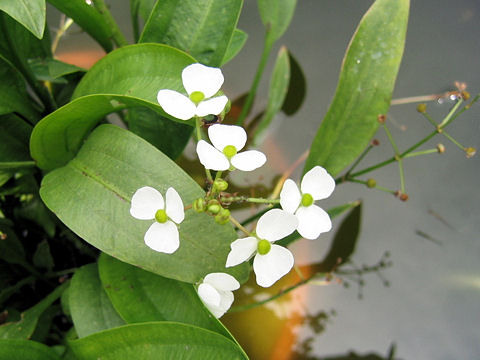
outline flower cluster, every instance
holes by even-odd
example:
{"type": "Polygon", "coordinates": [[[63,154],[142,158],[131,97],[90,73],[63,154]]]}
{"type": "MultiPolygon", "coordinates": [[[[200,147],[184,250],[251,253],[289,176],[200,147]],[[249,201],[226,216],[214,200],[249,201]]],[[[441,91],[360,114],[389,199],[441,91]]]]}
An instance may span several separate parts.
{"type": "MultiPolygon", "coordinates": [[[[322,167],[316,166],[306,173],[301,182],[300,189],[291,178],[286,180],[280,193],[279,203],[281,207],[269,210],[259,218],[255,231],[250,233],[243,229],[249,236],[233,241],[230,245],[231,249],[227,257],[225,267],[229,268],[240,264],[253,258],[253,268],[258,286],[267,287],[271,286],[290,271],[294,264],[294,257],[288,249],[274,243],[296,231],[306,239],[316,239],[321,233],[329,231],[332,226],[329,215],[313,202],[329,197],[335,188],[335,181],[322,167]]],[[[215,217],[215,221],[220,224],[225,224],[231,219],[230,213],[222,199],[229,184],[219,176],[226,170],[252,171],[264,165],[267,159],[262,152],[255,150],[241,151],[247,143],[247,133],[241,126],[215,124],[208,127],[208,137],[211,144],[201,138],[199,129],[196,150],[199,160],[209,174],[210,170],[217,171],[217,175],[205,197],[195,200],[191,207],[198,212],[204,212],[215,217]]],[[[207,67],[200,64],[193,64],[186,67],[182,73],[183,85],[188,96],[169,89],[159,90],[157,100],[165,112],[176,118],[184,120],[195,118],[198,124],[205,117],[222,113],[228,101],[227,97],[223,95],[216,96],[224,80],[220,69],[207,67]]],[[[167,189],[165,202],[161,193],[153,188],[146,186],[137,190],[132,197],[130,215],[141,220],[155,220],[144,235],[145,244],[155,251],[170,254],[176,251],[181,244],[177,226],[185,219],[183,200],[173,187],[167,189]]],[[[197,291],[201,300],[214,316],[221,317],[230,307],[233,302],[233,291],[241,286],[234,277],[225,273],[210,273],[198,284],[197,291]]]]}

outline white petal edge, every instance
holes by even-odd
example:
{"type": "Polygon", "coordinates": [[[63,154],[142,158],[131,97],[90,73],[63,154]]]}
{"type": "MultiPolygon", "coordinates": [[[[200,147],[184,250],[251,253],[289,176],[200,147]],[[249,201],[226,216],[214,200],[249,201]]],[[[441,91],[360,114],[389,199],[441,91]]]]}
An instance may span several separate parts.
{"type": "Polygon", "coordinates": [[[331,230],[332,226],[331,220],[327,212],[315,205],[312,205],[308,207],[301,207],[297,210],[296,215],[299,221],[299,224],[297,230],[300,235],[305,238],[311,240],[318,238],[321,233],[327,232],[331,230]]]}
{"type": "Polygon", "coordinates": [[[200,161],[205,168],[220,171],[226,170],[230,168],[230,163],[225,155],[209,144],[205,140],[200,140],[197,144],[196,150],[200,161]]]}
{"type": "Polygon", "coordinates": [[[204,283],[207,283],[215,287],[216,289],[224,291],[231,291],[239,289],[240,285],[239,283],[233,276],[226,273],[210,273],[204,277],[204,283]]]}
{"type": "Polygon", "coordinates": [[[196,64],[192,64],[184,68],[182,72],[182,76],[183,86],[189,95],[195,91],[199,91],[203,93],[206,98],[210,98],[219,91],[224,81],[224,77],[221,70],[222,69],[210,67],[197,63],[196,64]]]}
{"type": "Polygon", "coordinates": [[[220,96],[211,99],[205,100],[199,103],[196,109],[195,114],[201,117],[206,116],[210,114],[217,115],[221,113],[225,107],[229,99],[225,96],[220,96]]]}
{"type": "Polygon", "coordinates": [[[233,145],[239,152],[245,145],[247,140],[247,136],[246,132],[242,127],[234,125],[215,124],[208,128],[208,132],[209,138],[214,147],[221,151],[228,145],[233,145]]]}
{"type": "Polygon", "coordinates": [[[198,288],[198,294],[200,298],[204,303],[209,305],[220,306],[221,300],[221,296],[219,292],[215,287],[210,284],[206,283],[201,283],[198,288]]]}
{"type": "Polygon", "coordinates": [[[294,259],[292,253],[287,249],[278,245],[272,245],[270,251],[265,255],[257,254],[254,259],[253,268],[256,275],[256,281],[259,286],[265,287],[269,287],[290,271],[294,263],[294,259]]]}
{"type": "Polygon", "coordinates": [[[282,209],[288,212],[294,214],[300,204],[302,196],[295,182],[291,179],[287,179],[284,183],[282,189],[280,193],[280,202],[282,209]]]}
{"type": "Polygon", "coordinates": [[[233,292],[229,291],[219,291],[221,299],[220,303],[218,306],[206,304],[205,305],[216,318],[220,318],[231,306],[234,300],[233,292]]]}
{"type": "Polygon", "coordinates": [[[231,158],[231,162],[234,167],[242,171],[252,171],[264,165],[266,161],[266,156],[262,152],[255,150],[248,150],[250,151],[245,151],[237,154],[231,158]]]}
{"type": "Polygon", "coordinates": [[[319,166],[315,166],[305,174],[301,182],[301,190],[304,195],[306,193],[311,194],[314,200],[319,200],[327,198],[331,195],[334,190],[335,186],[335,181],[332,177],[324,168],[319,166]]]}
{"type": "Polygon", "coordinates": [[[296,216],[287,212],[283,210],[277,209],[272,209],[267,212],[261,216],[257,224],[256,230],[257,236],[261,239],[265,239],[271,242],[276,241],[285,237],[289,235],[296,229],[298,225],[298,221],[296,216]]]}
{"type": "Polygon", "coordinates": [[[176,223],[179,224],[183,221],[185,216],[184,211],[184,206],[181,198],[177,191],[171,187],[167,189],[166,196],[166,208],[165,206],[167,216],[176,223]]]}
{"type": "Polygon", "coordinates": [[[258,240],[254,237],[248,237],[246,238],[238,239],[230,244],[231,250],[227,256],[226,267],[230,267],[235,266],[249,259],[256,252],[257,248],[258,240]]]}
{"type": "Polygon", "coordinates": [[[157,100],[160,105],[166,113],[176,118],[183,120],[188,120],[192,118],[195,114],[196,110],[196,106],[189,98],[182,94],[172,90],[164,89],[158,92],[157,96],[157,100]]]}
{"type": "Polygon", "coordinates": [[[150,220],[155,218],[155,214],[157,210],[164,208],[164,200],[162,195],[155,189],[149,186],[145,186],[137,190],[132,197],[131,202],[130,214],[136,219],[145,220],[150,220]]]}
{"type": "Polygon", "coordinates": [[[145,244],[153,250],[164,253],[171,254],[177,250],[179,246],[179,235],[177,227],[172,221],[168,221],[164,223],[160,223],[156,222],[151,225],[145,234],[144,238],[145,244]]]}

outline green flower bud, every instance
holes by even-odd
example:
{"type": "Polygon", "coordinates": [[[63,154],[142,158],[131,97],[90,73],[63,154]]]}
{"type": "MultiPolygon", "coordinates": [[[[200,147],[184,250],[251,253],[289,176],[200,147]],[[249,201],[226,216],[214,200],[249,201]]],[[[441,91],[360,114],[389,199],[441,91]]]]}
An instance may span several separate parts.
{"type": "Polygon", "coordinates": [[[307,193],[302,195],[301,204],[302,206],[307,207],[313,204],[314,201],[313,196],[307,193]]]}
{"type": "Polygon", "coordinates": [[[228,209],[224,209],[222,208],[219,213],[215,216],[215,221],[219,224],[223,225],[229,222],[230,218],[230,212],[228,209]]]}
{"type": "Polygon", "coordinates": [[[269,252],[271,248],[271,243],[268,241],[263,239],[259,241],[257,247],[257,252],[261,255],[265,255],[269,252]]]}
{"type": "Polygon", "coordinates": [[[420,103],[422,104],[417,105],[417,111],[420,113],[425,113],[426,111],[427,106],[426,105],[425,103],[420,103]]]}
{"type": "Polygon", "coordinates": [[[205,211],[206,209],[206,202],[204,198],[197,198],[193,203],[193,208],[196,212],[200,213],[205,211]]]}
{"type": "Polygon", "coordinates": [[[213,199],[208,202],[207,209],[208,212],[214,215],[218,214],[221,210],[222,208],[218,200],[213,199]]]}
{"type": "Polygon", "coordinates": [[[225,180],[221,179],[216,179],[213,184],[214,189],[220,192],[224,191],[228,188],[228,184],[225,180]]]}
{"type": "Polygon", "coordinates": [[[376,180],[372,178],[371,178],[367,180],[366,185],[369,188],[375,188],[376,186],[376,180]]]}
{"type": "Polygon", "coordinates": [[[469,158],[473,157],[476,153],[476,149],[472,147],[467,147],[469,148],[465,148],[465,150],[467,158],[469,158]]]}
{"type": "Polygon", "coordinates": [[[165,223],[168,219],[167,215],[165,210],[161,209],[159,209],[155,214],[155,218],[157,222],[161,223],[165,223]]]}

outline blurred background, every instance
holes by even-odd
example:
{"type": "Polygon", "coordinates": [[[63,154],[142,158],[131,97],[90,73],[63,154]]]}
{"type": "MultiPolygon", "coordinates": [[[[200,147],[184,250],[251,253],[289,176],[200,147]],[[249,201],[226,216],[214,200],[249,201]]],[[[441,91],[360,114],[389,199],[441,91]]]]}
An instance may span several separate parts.
{"type": "MultiPolygon", "coordinates": [[[[280,301],[255,310],[226,316],[225,321],[253,359],[480,359],[480,223],[479,156],[470,159],[444,137],[436,136],[420,149],[434,148],[439,142],[445,145],[446,152],[405,160],[407,202],[402,202],[386,193],[357,184],[340,184],[331,197],[319,203],[324,209],[359,199],[363,200],[360,231],[350,263],[344,266],[350,273],[328,283],[309,284],[291,293],[280,301]],[[362,265],[372,266],[382,261],[392,264],[377,271],[362,273],[362,265]]],[[[268,83],[276,52],[284,44],[301,65],[307,81],[307,94],[302,108],[294,116],[279,115],[263,143],[263,149],[269,158],[270,168],[254,173],[258,180],[269,182],[273,175],[283,172],[309,147],[334,94],[344,53],[359,21],[373,1],[367,0],[298,0],[296,13],[288,30],[273,53],[258,93],[254,111],[261,111],[267,103],[268,83]]],[[[411,4],[406,46],[394,93],[393,99],[442,93],[455,89],[454,81],[465,82],[473,96],[480,92],[480,2],[476,0],[413,0],[411,4]]],[[[263,46],[264,32],[255,0],[246,0],[238,27],[250,35],[242,52],[223,68],[226,80],[223,89],[232,100],[243,94],[250,88],[263,46]]],[[[428,134],[433,128],[416,110],[416,103],[392,106],[386,121],[399,147],[404,150],[428,134]]],[[[65,61],[88,67],[103,55],[100,48],[74,25],[58,46],[57,55],[65,61]]],[[[449,126],[449,133],[464,146],[480,147],[480,105],[475,105],[449,126]]],[[[321,261],[329,249],[336,229],[343,219],[335,219],[333,230],[314,241],[300,240],[292,246],[297,266],[321,261]]],[[[380,143],[360,165],[360,169],[391,157],[393,152],[384,133],[380,130],[376,136],[380,143]]],[[[127,37],[132,39],[128,0],[110,0],[108,4],[127,37]]],[[[379,185],[395,190],[400,187],[397,164],[393,164],[365,177],[373,177],[379,185]]],[[[439,123],[454,105],[449,98],[427,103],[428,111],[439,123]]],[[[59,22],[58,12],[49,7],[49,26],[53,31],[59,22]]],[[[298,181],[303,165],[292,176],[298,181]]]]}

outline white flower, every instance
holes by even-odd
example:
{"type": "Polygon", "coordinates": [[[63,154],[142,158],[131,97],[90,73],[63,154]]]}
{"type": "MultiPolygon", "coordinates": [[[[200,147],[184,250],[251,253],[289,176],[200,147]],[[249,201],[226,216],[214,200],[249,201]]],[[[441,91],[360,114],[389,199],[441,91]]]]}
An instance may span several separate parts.
{"type": "Polygon", "coordinates": [[[208,127],[208,134],[213,146],[202,140],[198,141],[196,150],[201,163],[208,169],[219,171],[228,170],[231,166],[243,171],[252,171],[262,166],[267,161],[265,156],[261,151],[251,150],[238,153],[245,145],[247,140],[247,135],[244,129],[240,126],[230,125],[216,124],[208,127]]]}
{"type": "Polygon", "coordinates": [[[197,291],[200,298],[205,305],[212,313],[216,318],[220,318],[230,307],[233,302],[234,298],[232,291],[237,290],[240,286],[239,282],[231,275],[224,273],[211,273],[206,275],[203,281],[199,286],[197,291]]]}
{"type": "Polygon", "coordinates": [[[305,174],[301,182],[300,191],[293,180],[287,179],[284,184],[280,194],[280,203],[283,209],[288,212],[296,215],[298,219],[298,226],[297,230],[301,236],[307,239],[316,239],[321,233],[330,231],[332,226],[330,218],[327,212],[314,204],[314,201],[324,199],[330,196],[335,187],[335,180],[329,175],[325,169],[319,166],[315,166],[305,174]]]}
{"type": "Polygon", "coordinates": [[[292,233],[298,225],[298,221],[295,216],[279,209],[272,209],[261,216],[257,224],[256,231],[256,237],[251,236],[243,239],[238,239],[231,243],[231,250],[227,258],[226,267],[234,266],[248,260],[255,254],[253,267],[256,277],[257,284],[263,287],[269,287],[290,271],[294,263],[294,259],[292,253],[287,249],[281,246],[272,243],[285,237],[292,233]]]}
{"type": "Polygon", "coordinates": [[[188,97],[174,90],[163,89],[158,92],[157,97],[158,102],[165,112],[176,118],[183,120],[187,120],[195,116],[203,117],[210,114],[217,115],[221,113],[228,101],[226,95],[210,98],[219,91],[224,81],[223,74],[219,68],[208,67],[201,64],[197,63],[186,66],[182,72],[182,77],[183,85],[188,95],[188,97]]]}
{"type": "Polygon", "coordinates": [[[133,196],[131,202],[130,214],[136,219],[145,220],[156,220],[149,228],[145,234],[144,239],[147,246],[156,251],[170,254],[176,251],[179,246],[179,233],[177,227],[184,219],[184,205],[179,195],[175,189],[171,187],[167,189],[165,203],[162,195],[156,189],[146,186],[137,190],[133,196]]]}

